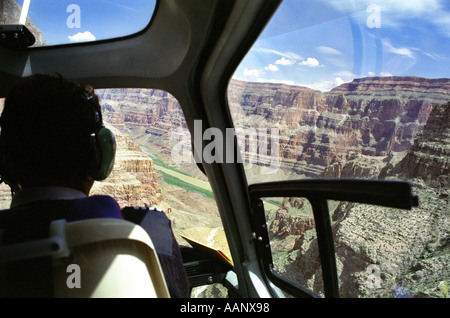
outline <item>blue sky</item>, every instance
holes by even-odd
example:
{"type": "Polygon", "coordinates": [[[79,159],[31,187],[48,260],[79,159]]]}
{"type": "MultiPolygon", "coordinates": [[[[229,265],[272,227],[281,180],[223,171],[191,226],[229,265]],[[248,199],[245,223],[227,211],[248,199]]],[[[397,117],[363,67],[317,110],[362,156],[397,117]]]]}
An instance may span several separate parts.
{"type": "Polygon", "coordinates": [[[274,17],[235,73],[234,78],[249,81],[283,83],[304,86],[323,91],[327,91],[338,85],[356,78],[371,76],[410,75],[432,78],[450,77],[450,0],[284,0],[274,17]]]}
{"type": "MultiPolygon", "coordinates": [[[[31,0],[28,15],[33,23],[38,26],[42,33],[44,39],[49,44],[63,44],[67,43],[106,39],[135,33],[141,30],[147,26],[152,16],[156,0],[135,0],[131,1],[127,0],[31,0]]],[[[23,0],[17,0],[18,5],[23,6],[23,0]]]]}

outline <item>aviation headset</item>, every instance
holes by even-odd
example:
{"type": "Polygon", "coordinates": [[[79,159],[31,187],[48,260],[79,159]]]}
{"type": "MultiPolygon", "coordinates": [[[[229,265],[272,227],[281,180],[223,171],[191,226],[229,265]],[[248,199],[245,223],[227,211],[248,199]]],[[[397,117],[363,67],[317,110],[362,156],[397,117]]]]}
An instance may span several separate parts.
{"type": "MultiPolygon", "coordinates": [[[[101,181],[107,178],[111,172],[114,166],[116,147],[116,142],[115,137],[112,131],[104,126],[99,113],[100,111],[98,103],[90,93],[85,89],[79,86],[83,91],[85,101],[92,110],[95,123],[95,129],[90,135],[90,142],[89,149],[90,153],[89,164],[87,171],[88,176],[97,181],[101,181]]],[[[11,178],[8,174],[7,156],[5,155],[4,138],[0,131],[0,183],[4,182],[10,186],[13,193],[16,185],[12,182],[11,178]]]]}
{"type": "Polygon", "coordinates": [[[115,136],[111,130],[105,127],[101,120],[100,116],[94,101],[94,97],[85,91],[85,97],[87,101],[92,107],[96,124],[96,130],[91,135],[91,142],[92,152],[94,156],[93,163],[88,172],[89,176],[96,181],[101,181],[107,178],[111,172],[113,168],[115,160],[116,146],[115,136]]]}

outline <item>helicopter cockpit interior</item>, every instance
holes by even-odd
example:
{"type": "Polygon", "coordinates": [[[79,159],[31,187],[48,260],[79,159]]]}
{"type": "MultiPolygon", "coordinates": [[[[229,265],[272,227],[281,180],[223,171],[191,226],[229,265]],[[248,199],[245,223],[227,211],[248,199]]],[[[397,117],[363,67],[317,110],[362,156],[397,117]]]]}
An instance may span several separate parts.
{"type": "MultiPolygon", "coordinates": [[[[448,297],[449,261],[449,165],[450,37],[450,4],[445,0],[397,1],[375,0],[349,1],[263,0],[70,0],[0,0],[0,108],[16,81],[37,74],[57,74],[92,85],[99,99],[104,123],[116,138],[115,165],[108,177],[94,184],[91,194],[112,196],[122,210],[163,212],[169,218],[189,282],[191,298],[348,298],[448,297]]],[[[46,225],[50,234],[20,245],[0,244],[0,267],[9,262],[28,261],[44,254],[54,261],[55,297],[170,297],[155,245],[141,225],[129,221],[106,219],[75,221],[60,220],[46,225]],[[80,289],[67,286],[79,269],[83,278],[80,289]],[[120,276],[121,268],[129,266],[128,275],[120,276]]],[[[4,183],[0,187],[0,210],[10,210],[11,191],[4,183]]],[[[33,219],[24,229],[32,231],[39,222],[33,219]]]]}

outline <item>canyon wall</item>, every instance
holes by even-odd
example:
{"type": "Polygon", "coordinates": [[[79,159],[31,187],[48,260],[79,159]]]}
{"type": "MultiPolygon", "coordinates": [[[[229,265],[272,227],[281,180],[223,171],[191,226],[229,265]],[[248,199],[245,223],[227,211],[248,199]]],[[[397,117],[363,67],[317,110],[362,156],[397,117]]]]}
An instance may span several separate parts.
{"type": "Polygon", "coordinates": [[[444,188],[449,187],[450,179],[450,103],[437,106],[433,109],[423,130],[418,133],[413,144],[402,161],[397,164],[392,171],[386,170],[383,174],[396,174],[399,178],[410,179],[419,179],[428,186],[435,188],[444,188]]]}
{"type": "Polygon", "coordinates": [[[106,194],[115,198],[118,203],[122,208],[128,206],[155,206],[162,201],[162,197],[161,190],[158,183],[158,174],[154,169],[153,160],[144,153],[130,136],[123,133],[109,124],[105,125],[113,131],[116,138],[117,148],[115,163],[113,170],[108,178],[100,182],[95,182],[91,192],[92,195],[99,194],[106,194]]]}
{"type": "MultiPolygon", "coordinates": [[[[377,162],[393,157],[398,157],[410,148],[417,133],[421,130],[434,106],[450,100],[450,79],[427,79],[415,77],[371,77],[356,80],[338,87],[329,92],[324,93],[303,87],[265,83],[250,83],[232,80],[229,85],[228,100],[235,127],[244,129],[253,128],[279,128],[279,156],[281,163],[281,169],[297,176],[315,177],[330,174],[330,165],[339,170],[349,160],[355,160],[360,157],[371,158],[374,164],[384,166],[384,162],[377,162]]],[[[171,139],[173,131],[178,128],[186,128],[184,116],[175,98],[166,92],[150,89],[109,89],[97,91],[101,99],[105,119],[119,129],[127,132],[142,145],[157,145],[168,162],[175,141],[171,139]]],[[[247,149],[243,155],[246,159],[256,156],[247,149]]],[[[356,171],[352,173],[366,177],[369,171],[356,171]]]]}
{"type": "MultiPolygon", "coordinates": [[[[450,129],[449,124],[450,102],[434,107],[423,130],[417,134],[413,145],[400,160],[391,157],[380,159],[367,156],[352,156],[346,163],[341,170],[329,169],[325,172],[330,177],[342,177],[353,177],[368,176],[383,179],[404,179],[410,181],[419,199],[419,207],[408,210],[402,210],[342,202],[331,202],[330,207],[335,245],[341,297],[393,297],[392,290],[396,284],[401,284],[414,297],[441,297],[441,284],[450,278],[449,262],[450,216],[450,170],[450,129]],[[376,266],[379,286],[374,287],[369,279],[373,272],[369,270],[370,266],[376,266]]],[[[315,291],[323,289],[317,244],[312,215],[303,213],[292,213],[292,209],[300,211],[306,204],[305,199],[285,198],[282,205],[268,225],[272,240],[271,244],[276,254],[274,258],[279,263],[277,270],[285,276],[315,291]]]]}
{"type": "Polygon", "coordinates": [[[159,158],[167,163],[171,163],[171,154],[172,148],[176,141],[172,139],[172,132],[178,128],[186,128],[184,115],[178,102],[173,96],[162,90],[146,89],[109,89],[105,90],[95,90],[101,101],[103,117],[108,122],[119,130],[132,137],[142,147],[146,147],[148,151],[156,150],[159,158]]]}
{"type": "Polygon", "coordinates": [[[293,169],[300,174],[308,176],[317,176],[334,161],[344,157],[351,152],[359,155],[383,157],[408,150],[412,145],[414,138],[426,122],[433,106],[450,100],[450,79],[427,79],[415,77],[375,77],[370,78],[357,79],[350,83],[344,84],[327,93],[323,93],[302,87],[295,87],[281,84],[249,83],[234,81],[230,82],[229,102],[235,125],[239,127],[278,127],[280,132],[280,156],[282,160],[282,167],[293,169]]]}
{"type": "MultiPolygon", "coordinates": [[[[450,79],[427,79],[415,77],[372,77],[355,80],[337,87],[330,92],[324,93],[303,87],[265,83],[250,83],[232,80],[229,85],[228,100],[235,127],[244,129],[253,128],[279,128],[279,154],[281,169],[297,176],[317,177],[336,174],[331,169],[340,170],[348,160],[357,160],[362,157],[371,159],[373,163],[381,167],[392,157],[397,158],[404,154],[412,145],[415,137],[425,124],[434,106],[450,100],[450,79]]],[[[109,89],[97,91],[101,98],[105,119],[116,127],[129,133],[142,145],[157,145],[168,161],[174,142],[171,138],[172,132],[178,128],[185,128],[184,116],[175,98],[163,91],[148,89],[109,89]]],[[[362,166],[360,171],[354,171],[353,174],[367,177],[369,173],[362,166]]],[[[247,159],[254,156],[247,147],[243,156],[247,159]]]]}

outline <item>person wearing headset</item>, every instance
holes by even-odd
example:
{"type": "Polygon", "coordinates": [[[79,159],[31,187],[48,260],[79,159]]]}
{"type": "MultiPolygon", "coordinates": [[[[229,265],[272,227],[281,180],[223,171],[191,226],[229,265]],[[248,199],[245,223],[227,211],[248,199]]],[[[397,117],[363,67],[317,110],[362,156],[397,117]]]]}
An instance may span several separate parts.
{"type": "MultiPolygon", "coordinates": [[[[12,194],[11,213],[0,212],[0,229],[19,217],[21,212],[27,218],[35,217],[36,222],[48,218],[64,218],[69,222],[83,219],[104,217],[121,218],[125,215],[113,197],[105,195],[88,196],[95,181],[105,180],[112,171],[114,164],[116,145],[113,133],[103,125],[101,107],[92,87],[59,76],[37,74],[24,78],[14,85],[5,99],[3,111],[0,118],[0,180],[10,186],[12,194]],[[31,206],[33,213],[26,212],[31,206]]],[[[132,221],[143,226],[149,234],[155,246],[172,297],[189,297],[189,283],[183,267],[180,251],[172,232],[169,221],[164,213],[146,213],[144,218],[138,216],[139,222],[132,221]]],[[[11,231],[13,236],[28,237],[34,226],[31,221],[30,229],[20,223],[11,231]]]]}
{"type": "Polygon", "coordinates": [[[115,154],[115,141],[113,133],[103,126],[99,101],[92,88],[76,82],[64,79],[60,76],[35,75],[24,79],[15,85],[8,94],[0,120],[1,179],[10,186],[13,194],[12,207],[25,204],[35,200],[80,198],[88,195],[95,180],[104,180],[113,169],[115,154]]]}

